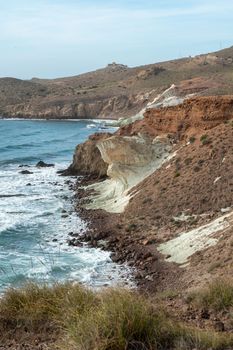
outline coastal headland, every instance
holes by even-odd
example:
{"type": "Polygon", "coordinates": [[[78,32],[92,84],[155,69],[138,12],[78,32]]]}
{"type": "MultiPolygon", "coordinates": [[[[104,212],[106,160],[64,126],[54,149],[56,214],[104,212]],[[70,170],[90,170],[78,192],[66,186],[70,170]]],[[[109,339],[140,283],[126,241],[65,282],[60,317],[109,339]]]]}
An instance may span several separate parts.
{"type": "Polygon", "coordinates": [[[79,216],[87,222],[87,230],[81,234],[70,234],[69,245],[76,246],[85,244],[110,251],[113,262],[129,265],[134,276],[135,288],[110,288],[94,291],[78,284],[65,283],[52,286],[28,285],[19,290],[9,290],[0,301],[0,330],[3,335],[0,349],[121,350],[211,350],[233,350],[233,279],[233,179],[233,83],[232,78],[233,48],[214,53],[142,67],[131,68],[113,63],[103,70],[76,77],[53,80],[14,81],[8,78],[0,80],[5,89],[0,105],[0,114],[4,117],[47,118],[95,118],[118,119],[115,125],[119,128],[111,134],[108,129],[91,135],[87,140],[76,147],[72,164],[62,174],[77,176],[77,181],[73,188],[75,197],[74,204],[79,216]],[[9,93],[14,88],[11,99],[9,103],[9,93]]]}

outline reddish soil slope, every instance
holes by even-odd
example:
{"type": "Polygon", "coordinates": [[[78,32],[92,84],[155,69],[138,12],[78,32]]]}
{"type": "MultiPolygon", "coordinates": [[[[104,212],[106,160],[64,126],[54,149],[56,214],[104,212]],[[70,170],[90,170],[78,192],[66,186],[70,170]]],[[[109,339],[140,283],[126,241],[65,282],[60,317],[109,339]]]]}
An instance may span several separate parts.
{"type": "Polygon", "coordinates": [[[122,128],[119,130],[119,134],[124,135],[134,135],[139,133],[148,134],[154,137],[161,134],[174,133],[179,139],[188,136],[199,134],[204,131],[213,128],[223,122],[233,118],[233,95],[229,96],[224,96],[198,97],[187,100],[182,104],[174,107],[170,107],[159,109],[150,109],[146,112],[143,120],[135,122],[135,123],[122,128]]]}

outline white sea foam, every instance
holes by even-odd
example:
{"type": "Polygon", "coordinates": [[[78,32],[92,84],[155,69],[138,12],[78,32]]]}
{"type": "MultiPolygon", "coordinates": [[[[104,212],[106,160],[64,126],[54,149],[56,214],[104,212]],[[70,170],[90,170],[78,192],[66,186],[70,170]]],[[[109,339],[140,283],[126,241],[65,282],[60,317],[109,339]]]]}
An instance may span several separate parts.
{"type": "Polygon", "coordinates": [[[93,286],[101,286],[105,284],[120,283],[126,279],[129,272],[127,268],[116,265],[111,260],[108,252],[104,252],[97,249],[74,247],[69,246],[67,242],[69,232],[73,232],[78,234],[86,229],[86,225],[73,211],[73,204],[70,200],[73,194],[66,183],[68,179],[58,176],[56,171],[67,167],[72,158],[73,150],[77,144],[84,141],[94,130],[86,128],[87,124],[96,124],[96,132],[104,121],[78,121],[74,123],[65,121],[26,121],[0,120],[0,272],[0,293],[8,286],[15,286],[29,279],[31,280],[52,282],[56,281],[73,280],[88,283],[93,286]],[[50,163],[57,163],[54,168],[36,168],[35,165],[40,159],[50,163]],[[26,175],[20,174],[20,170],[30,170],[33,174],[26,175]],[[19,164],[29,164],[30,167],[18,168],[19,164]]]}
{"type": "Polygon", "coordinates": [[[56,281],[73,280],[83,282],[95,287],[117,283],[123,283],[128,277],[130,270],[126,267],[121,267],[113,263],[110,258],[110,254],[97,249],[70,247],[67,242],[69,232],[82,233],[86,228],[86,224],[72,211],[73,205],[69,200],[72,196],[72,192],[66,183],[67,178],[61,177],[55,172],[63,166],[58,164],[53,168],[36,168],[35,166],[20,168],[16,165],[11,165],[6,169],[0,170],[0,285],[0,291],[11,285],[16,285],[29,279],[40,281],[46,281],[50,283],[56,281]],[[26,175],[20,174],[21,170],[30,170],[33,174],[26,175]],[[67,213],[68,217],[62,217],[64,209],[67,213]]]}

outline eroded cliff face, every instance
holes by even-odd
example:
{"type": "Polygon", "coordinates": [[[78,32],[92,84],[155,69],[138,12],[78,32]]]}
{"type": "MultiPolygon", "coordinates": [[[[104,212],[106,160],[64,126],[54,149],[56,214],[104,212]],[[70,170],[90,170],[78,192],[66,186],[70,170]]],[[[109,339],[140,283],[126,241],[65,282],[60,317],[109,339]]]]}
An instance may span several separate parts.
{"type": "Polygon", "coordinates": [[[172,148],[170,140],[165,137],[158,137],[152,140],[143,138],[139,136],[131,137],[112,136],[97,143],[97,146],[105,163],[108,164],[107,174],[109,178],[103,182],[86,187],[91,190],[95,190],[96,194],[88,199],[92,201],[85,207],[88,209],[95,209],[100,208],[112,212],[118,213],[123,212],[131,196],[128,191],[157,169],[169,158],[171,148],[172,148]]]}
{"type": "Polygon", "coordinates": [[[107,175],[107,171],[108,165],[101,156],[99,149],[97,147],[97,143],[101,140],[111,137],[111,133],[97,133],[90,136],[88,140],[82,144],[77,146],[73,157],[73,161],[69,168],[67,169],[66,173],[74,175],[91,175],[99,178],[103,177],[107,175]]]}
{"type": "Polygon", "coordinates": [[[154,137],[161,134],[174,134],[179,139],[186,137],[198,135],[200,133],[206,130],[213,128],[222,123],[233,118],[233,96],[214,96],[212,97],[197,97],[186,100],[181,104],[174,106],[157,109],[151,108],[146,111],[142,120],[121,128],[118,132],[121,135],[137,135],[138,133],[142,133],[154,137]]]}
{"type": "MultiPolygon", "coordinates": [[[[144,114],[149,110],[153,109],[159,109],[167,107],[173,107],[182,104],[184,101],[196,96],[200,95],[210,87],[211,83],[203,78],[199,78],[192,79],[183,81],[177,84],[172,84],[171,86],[160,93],[155,95],[153,99],[152,98],[153,94],[151,92],[149,101],[146,105],[140,112],[133,116],[129,118],[121,118],[118,122],[118,126],[122,127],[131,124],[144,118],[144,114]]],[[[216,86],[213,82],[211,86],[216,86]]]]}
{"type": "Polygon", "coordinates": [[[39,99],[36,98],[27,102],[12,105],[8,105],[2,109],[1,113],[4,117],[15,118],[21,118],[52,119],[65,119],[69,118],[74,119],[86,119],[90,118],[111,119],[115,119],[121,116],[131,115],[138,112],[147,102],[147,94],[141,93],[134,95],[122,95],[110,97],[106,97],[96,96],[89,98],[66,97],[55,97],[51,98],[45,97],[39,99]]]}
{"type": "Polygon", "coordinates": [[[166,262],[175,263],[182,267],[182,281],[190,286],[202,284],[221,275],[225,278],[232,278],[233,259],[231,242],[233,229],[233,183],[232,179],[233,163],[233,134],[232,121],[226,123],[222,122],[217,126],[202,132],[205,138],[199,137],[192,143],[182,141],[176,146],[177,151],[174,157],[135,187],[133,195],[123,214],[122,226],[126,227],[133,224],[136,232],[145,231],[147,237],[144,242],[155,241],[153,247],[159,251],[166,262]]]}
{"type": "MultiPolygon", "coordinates": [[[[96,144],[102,159],[108,165],[107,170],[108,179],[86,187],[94,191],[84,206],[88,209],[103,209],[107,212],[118,213],[118,225],[107,232],[115,232],[117,239],[110,248],[114,248],[117,241],[120,256],[119,261],[129,261],[139,268],[142,260],[135,255],[135,245],[140,253],[146,247],[151,255],[145,259],[145,277],[150,269],[150,281],[156,281],[159,275],[158,270],[162,260],[165,266],[182,266],[181,285],[194,286],[209,280],[214,276],[218,276],[218,272],[227,278],[232,274],[233,259],[232,250],[233,214],[232,150],[233,128],[233,96],[222,96],[224,97],[192,98],[177,106],[148,110],[142,120],[121,128],[113,135],[99,140],[96,144]],[[218,263],[218,271],[212,271],[212,267],[218,263]]],[[[162,280],[167,280],[163,273],[162,280]]]]}
{"type": "Polygon", "coordinates": [[[102,182],[88,186],[88,189],[95,191],[95,195],[88,198],[92,201],[85,207],[91,209],[98,208],[105,209],[110,212],[122,212],[128,203],[131,196],[128,191],[157,169],[169,158],[172,145],[171,140],[166,137],[146,138],[139,136],[130,137],[114,135],[107,133],[97,133],[89,137],[86,142],[77,146],[71,166],[63,173],[66,175],[90,175],[94,177],[102,178],[107,176],[109,178],[102,182]]]}
{"type": "Polygon", "coordinates": [[[84,174],[91,174],[99,177],[108,176],[107,181],[89,186],[88,189],[95,190],[97,194],[91,197],[91,201],[87,206],[88,209],[100,208],[112,212],[123,212],[130,199],[136,192],[129,192],[131,189],[160,168],[164,162],[169,160],[174,152],[183,147],[182,144],[175,147],[173,143],[181,142],[185,138],[192,136],[199,137],[200,144],[200,135],[233,118],[233,97],[229,96],[221,97],[198,97],[186,100],[181,104],[174,106],[157,109],[152,108],[146,111],[143,120],[134,122],[130,125],[120,128],[114,135],[108,134],[98,134],[90,137],[88,141],[82,145],[78,146],[75,154],[73,163],[70,169],[73,173],[84,174]]]}

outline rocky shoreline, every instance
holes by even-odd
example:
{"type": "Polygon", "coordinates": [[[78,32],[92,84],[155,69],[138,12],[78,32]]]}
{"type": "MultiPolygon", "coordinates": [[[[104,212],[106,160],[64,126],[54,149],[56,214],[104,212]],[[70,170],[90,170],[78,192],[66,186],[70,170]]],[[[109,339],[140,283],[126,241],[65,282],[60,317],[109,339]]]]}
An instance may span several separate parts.
{"type": "Polygon", "coordinates": [[[230,169],[233,109],[232,96],[193,98],[175,107],[152,109],[145,114],[143,119],[122,127],[113,134],[106,133],[92,135],[87,141],[76,148],[73,163],[65,173],[85,176],[75,185],[75,206],[79,216],[89,223],[88,230],[83,237],[71,236],[70,245],[79,245],[83,240],[93,247],[98,247],[112,252],[111,257],[114,262],[127,265],[134,268],[134,277],[139,288],[153,292],[170,289],[175,290],[190,289],[203,285],[216,276],[227,276],[230,272],[225,261],[216,269],[211,266],[216,266],[216,260],[222,260],[220,251],[223,250],[225,255],[230,257],[231,213],[232,201],[231,190],[230,169]],[[220,241],[225,240],[224,248],[220,248],[220,241]],[[228,183],[228,190],[224,187],[224,183],[228,183]]]}
{"type": "MultiPolygon", "coordinates": [[[[100,349],[91,340],[102,339],[111,349],[112,339],[108,337],[114,332],[125,330],[127,345],[133,339],[133,347],[147,348],[176,349],[231,350],[233,343],[232,331],[233,291],[232,271],[233,265],[233,199],[232,162],[233,146],[233,96],[191,99],[178,106],[151,110],[141,119],[121,128],[115,134],[101,133],[90,136],[87,141],[77,146],[71,166],[59,175],[75,176],[74,182],[69,179],[64,181],[73,192],[72,205],[78,215],[88,226],[76,234],[77,225],[72,227],[68,240],[70,246],[89,246],[110,252],[113,262],[130,267],[129,282],[133,278],[133,290],[126,288],[104,288],[98,293],[77,284],[59,284],[52,287],[34,286],[8,294],[1,308],[0,326],[7,336],[4,344],[10,349],[47,349],[51,345],[53,349],[65,342],[73,348],[81,348],[85,339],[85,349],[100,349]],[[153,328],[155,332],[155,345],[147,346],[147,340],[153,328]],[[78,332],[83,328],[83,339],[74,337],[73,329],[78,332]],[[159,328],[165,343],[156,342],[159,328]],[[137,325],[142,325],[145,337],[141,343],[141,332],[137,325]],[[151,328],[150,316],[159,321],[151,328]],[[12,321],[18,330],[18,335],[12,328],[12,321]],[[55,300],[55,314],[50,310],[55,300]],[[106,331],[101,327],[107,323],[109,327],[106,331]],[[90,300],[90,309],[85,308],[90,300]],[[170,344],[166,343],[169,334],[170,344]],[[138,309],[139,300],[143,301],[138,309]],[[133,319],[135,327],[131,328],[133,319]]],[[[48,167],[52,165],[40,162],[38,166],[48,167]]],[[[116,342],[116,349],[120,348],[116,342]]]]}
{"type": "Polygon", "coordinates": [[[156,293],[156,291],[160,291],[165,289],[172,285],[174,289],[179,287],[178,281],[179,277],[182,272],[176,265],[167,263],[161,258],[161,254],[154,248],[155,238],[151,237],[148,238],[147,234],[139,227],[132,225],[125,227],[122,222],[120,214],[113,213],[109,213],[103,210],[88,210],[83,207],[83,202],[88,200],[87,196],[91,194],[82,188],[97,181],[104,181],[92,176],[86,175],[79,179],[73,187],[75,194],[75,209],[79,217],[83,219],[88,224],[87,229],[81,236],[71,233],[67,244],[74,246],[81,246],[85,243],[94,248],[100,248],[111,252],[111,257],[112,261],[121,264],[125,264],[131,268],[132,274],[135,284],[139,290],[156,293]]]}

